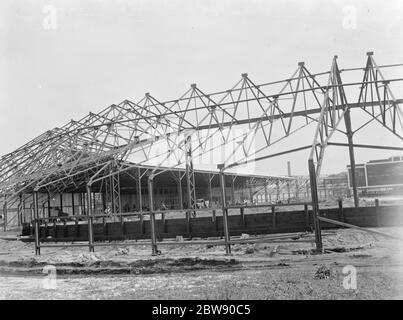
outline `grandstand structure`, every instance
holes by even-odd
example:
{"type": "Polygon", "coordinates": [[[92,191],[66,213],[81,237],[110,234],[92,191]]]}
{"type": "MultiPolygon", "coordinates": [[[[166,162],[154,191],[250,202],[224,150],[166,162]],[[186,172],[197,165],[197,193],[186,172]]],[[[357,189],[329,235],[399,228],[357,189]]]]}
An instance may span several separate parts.
{"type": "MultiPolygon", "coordinates": [[[[194,210],[197,204],[197,186],[195,176],[197,160],[210,155],[209,163],[216,165],[221,199],[220,206],[225,220],[227,209],[226,175],[234,175],[233,170],[252,163],[304,150],[309,151],[309,157],[305,159],[310,179],[304,183],[298,182],[296,187],[305,189],[309,185],[310,201],[314,213],[317,247],[321,250],[320,220],[316,218],[320,215],[317,188],[317,179],[321,171],[326,149],[333,146],[348,148],[351,174],[351,183],[355,202],[358,206],[358,197],[354,171],[355,165],[354,148],[371,148],[402,151],[401,146],[359,144],[358,133],[374,125],[396,137],[402,139],[402,99],[394,95],[393,91],[401,93],[403,77],[396,77],[403,64],[377,65],[372,52],[368,52],[364,65],[354,68],[339,68],[337,55],[333,57],[329,70],[317,73],[311,72],[304,62],[299,62],[295,71],[283,80],[256,84],[246,72],[227,90],[209,93],[193,83],[185,93],[176,99],[164,101],[147,92],[138,102],[127,100],[107,107],[98,113],[90,113],[79,121],[72,120],[63,126],[47,131],[14,151],[1,157],[0,166],[0,199],[4,214],[13,206],[20,207],[23,202],[31,201],[34,221],[38,221],[42,203],[54,194],[69,193],[86,194],[83,200],[86,216],[93,215],[94,192],[103,194],[115,214],[121,212],[121,181],[125,174],[132,176],[134,182],[148,187],[148,210],[153,227],[155,207],[155,180],[164,173],[182,168],[186,189],[187,209],[194,210]],[[223,156],[218,160],[213,157],[218,153],[223,156]],[[388,71],[394,77],[387,77],[388,71]]],[[[274,188],[281,182],[282,187],[297,180],[290,177],[271,176],[269,171],[262,181],[274,188]]],[[[257,179],[248,179],[249,185],[257,179]]],[[[227,242],[230,235],[225,230],[227,242]]],[[[153,236],[153,248],[157,247],[153,236]]]]}

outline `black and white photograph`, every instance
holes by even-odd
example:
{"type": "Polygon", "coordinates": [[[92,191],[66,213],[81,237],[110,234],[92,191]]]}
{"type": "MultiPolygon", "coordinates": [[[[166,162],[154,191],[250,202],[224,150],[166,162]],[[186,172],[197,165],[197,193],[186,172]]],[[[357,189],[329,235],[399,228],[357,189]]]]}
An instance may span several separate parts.
{"type": "Polygon", "coordinates": [[[403,300],[403,0],[354,0],[4,0],[0,5],[0,300],[142,300],[139,306],[151,319],[172,316],[177,319],[210,316],[253,317],[258,310],[252,301],[297,300],[403,300]]]}

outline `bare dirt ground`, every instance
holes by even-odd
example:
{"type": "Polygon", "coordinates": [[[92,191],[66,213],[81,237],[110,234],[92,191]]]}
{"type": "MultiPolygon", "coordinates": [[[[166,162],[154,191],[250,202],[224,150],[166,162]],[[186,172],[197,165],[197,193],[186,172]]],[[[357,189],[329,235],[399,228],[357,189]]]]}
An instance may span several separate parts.
{"type": "MultiPolygon", "coordinates": [[[[323,231],[324,254],[314,254],[313,234],[307,234],[298,240],[288,240],[284,242],[233,245],[233,254],[226,257],[223,246],[198,245],[159,246],[162,255],[151,257],[149,245],[131,246],[129,242],[115,244],[111,246],[97,246],[95,253],[90,254],[87,247],[42,248],[41,256],[35,257],[32,243],[26,243],[16,240],[0,240],[0,299],[403,299],[403,259],[402,242],[357,230],[340,229],[323,231]],[[357,272],[357,289],[347,289],[342,285],[347,275],[343,273],[343,268],[348,265],[354,266],[357,272]],[[49,286],[49,276],[42,271],[49,265],[56,266],[56,285],[49,286]]],[[[403,237],[403,228],[376,228],[376,230],[392,235],[403,237]]]]}

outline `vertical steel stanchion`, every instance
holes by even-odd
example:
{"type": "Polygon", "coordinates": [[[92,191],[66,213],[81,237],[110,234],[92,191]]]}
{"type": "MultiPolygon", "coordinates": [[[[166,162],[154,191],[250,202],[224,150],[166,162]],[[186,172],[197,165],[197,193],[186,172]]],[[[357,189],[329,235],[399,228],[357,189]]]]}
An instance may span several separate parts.
{"type": "Polygon", "coordinates": [[[322,242],[321,230],[320,221],[318,218],[319,214],[319,206],[317,190],[316,173],[315,166],[312,158],[308,160],[311,190],[312,204],[313,217],[314,221],[315,236],[316,248],[317,252],[322,252],[323,249],[322,242]]]}
{"type": "Polygon", "coordinates": [[[33,195],[34,209],[34,215],[35,233],[35,255],[40,255],[40,251],[39,234],[39,219],[38,200],[38,196],[37,191],[34,191],[33,195]]]}
{"type": "Polygon", "coordinates": [[[142,212],[143,208],[142,199],[142,192],[141,187],[142,189],[141,178],[141,170],[142,169],[138,168],[138,186],[137,184],[138,192],[138,207],[139,205],[138,211],[141,212],[142,212]]]}
{"type": "Polygon", "coordinates": [[[3,210],[4,226],[4,232],[8,231],[7,230],[7,219],[8,221],[7,212],[7,199],[5,195],[4,198],[3,210]]]}
{"type": "Polygon", "coordinates": [[[17,207],[17,225],[20,226],[21,226],[22,222],[22,209],[21,211],[22,203],[22,194],[20,194],[19,197],[19,203],[17,207]]]}
{"type": "Polygon", "coordinates": [[[59,198],[60,210],[62,214],[63,212],[63,193],[60,193],[59,198]]]}
{"type": "Polygon", "coordinates": [[[156,237],[155,223],[155,219],[153,193],[153,177],[149,176],[148,180],[149,196],[150,220],[150,225],[152,248],[152,255],[157,255],[158,253],[156,237]]]}
{"type": "Polygon", "coordinates": [[[90,252],[94,252],[94,243],[93,224],[93,216],[92,218],[93,209],[91,205],[91,189],[90,185],[87,185],[87,193],[88,213],[88,234],[89,246],[89,250],[90,252]]]}
{"type": "Polygon", "coordinates": [[[220,184],[222,203],[223,223],[224,231],[226,254],[231,254],[230,235],[229,236],[228,223],[228,212],[226,206],[225,185],[225,178],[223,170],[223,165],[218,165],[218,169],[220,169],[220,174],[219,172],[220,180],[220,184]]]}
{"type": "Polygon", "coordinates": [[[72,208],[72,214],[74,217],[75,213],[75,200],[74,193],[71,193],[72,208]]]}
{"type": "Polygon", "coordinates": [[[22,205],[22,219],[25,224],[26,222],[25,207],[25,199],[23,196],[22,205]]]}

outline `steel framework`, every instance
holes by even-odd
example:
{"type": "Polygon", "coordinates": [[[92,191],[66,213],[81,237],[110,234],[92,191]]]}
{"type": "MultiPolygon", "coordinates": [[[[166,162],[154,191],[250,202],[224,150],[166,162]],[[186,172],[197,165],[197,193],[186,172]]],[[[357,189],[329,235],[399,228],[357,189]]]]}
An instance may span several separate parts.
{"type": "MultiPolygon", "coordinates": [[[[194,160],[220,152],[223,156],[220,160],[210,159],[210,163],[219,164],[221,181],[227,169],[270,158],[304,150],[310,150],[308,161],[312,204],[316,218],[319,214],[316,184],[323,162],[325,151],[328,146],[347,146],[349,151],[354,199],[357,207],[358,201],[354,170],[355,165],[354,148],[363,147],[397,150],[403,150],[399,147],[355,144],[353,140],[357,132],[375,123],[401,140],[403,135],[401,99],[395,98],[391,89],[401,89],[402,78],[397,77],[387,78],[383,75],[385,68],[398,73],[403,64],[377,65],[372,52],[368,52],[364,67],[339,69],[336,55],[332,60],[330,70],[318,73],[311,73],[302,61],[293,74],[284,80],[257,84],[245,73],[229,90],[207,93],[194,84],[179,98],[163,102],[147,92],[139,102],[126,100],[108,107],[96,114],[92,113],[77,121],[72,120],[63,126],[46,132],[12,152],[3,156],[0,162],[0,189],[3,212],[26,196],[34,193],[34,216],[38,216],[39,204],[45,200],[44,195],[82,188],[90,193],[97,183],[101,183],[101,190],[111,190],[113,211],[120,212],[119,187],[119,174],[143,165],[155,166],[148,176],[149,190],[153,191],[153,178],[168,168],[187,167],[188,206],[191,210],[195,205],[195,192],[193,168],[194,160]],[[303,132],[308,132],[313,139],[311,143],[300,143],[306,139],[298,139],[295,146],[291,148],[291,139],[303,132]],[[335,135],[347,136],[347,143],[331,142],[335,135]],[[274,146],[283,146],[282,151],[273,151],[274,146]],[[342,82],[342,75],[352,80],[347,82],[342,82]]],[[[320,231],[317,235],[317,247],[321,249],[320,231]]],[[[316,230],[320,230],[319,219],[315,218],[316,230]]],[[[150,192],[150,209],[152,213],[152,192],[150,192]]],[[[137,179],[141,193],[141,175],[137,179]]],[[[89,204],[88,215],[93,210],[89,204]]],[[[89,195],[86,203],[92,203],[89,195]]],[[[226,203],[222,201],[224,213],[226,203]]]]}

